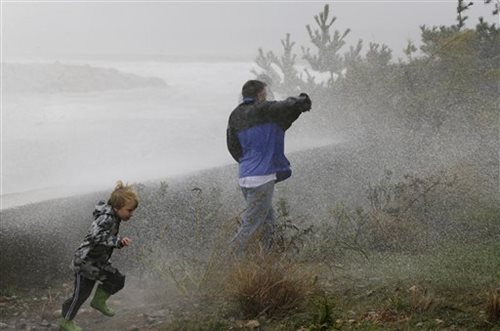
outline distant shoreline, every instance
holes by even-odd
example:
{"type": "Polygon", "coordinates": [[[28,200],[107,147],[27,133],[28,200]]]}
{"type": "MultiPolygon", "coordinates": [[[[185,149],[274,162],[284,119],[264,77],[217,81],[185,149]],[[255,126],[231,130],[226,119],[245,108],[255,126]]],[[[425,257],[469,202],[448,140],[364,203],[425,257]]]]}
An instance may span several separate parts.
{"type": "Polygon", "coordinates": [[[183,56],[161,55],[124,55],[120,54],[98,55],[63,55],[27,56],[16,56],[14,57],[4,56],[2,63],[28,62],[38,61],[47,62],[82,61],[110,61],[145,62],[194,62],[207,62],[211,63],[226,62],[254,62],[257,52],[255,56],[183,56]]]}
{"type": "Polygon", "coordinates": [[[0,211],[4,211],[9,209],[50,200],[75,196],[82,194],[86,194],[102,190],[105,188],[99,187],[50,187],[51,188],[36,189],[22,192],[8,193],[0,196],[1,202],[0,211]]]}
{"type": "MultiPolygon", "coordinates": [[[[109,185],[80,185],[76,186],[57,186],[34,189],[18,192],[13,192],[0,195],[0,211],[4,211],[15,208],[56,199],[60,199],[67,198],[109,190],[109,185]]],[[[223,164],[216,166],[192,171],[173,173],[163,177],[151,178],[146,178],[131,182],[134,184],[158,183],[165,180],[170,181],[180,180],[186,176],[194,175],[207,170],[229,167],[232,165],[223,164]]]]}
{"type": "MultiPolygon", "coordinates": [[[[34,63],[38,62],[47,63],[62,62],[75,63],[98,62],[102,61],[109,62],[153,62],[184,63],[254,63],[258,55],[257,50],[254,55],[250,56],[190,56],[154,55],[124,55],[120,54],[100,55],[66,55],[26,56],[4,56],[2,60],[2,64],[9,63],[34,63]]],[[[307,64],[306,60],[299,58],[295,61],[299,64],[307,64]]]]}

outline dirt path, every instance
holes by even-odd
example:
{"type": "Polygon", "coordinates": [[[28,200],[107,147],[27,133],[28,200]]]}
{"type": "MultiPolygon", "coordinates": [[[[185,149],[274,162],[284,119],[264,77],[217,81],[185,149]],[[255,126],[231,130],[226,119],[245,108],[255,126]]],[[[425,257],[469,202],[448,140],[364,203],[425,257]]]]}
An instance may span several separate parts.
{"type": "MultiPolygon", "coordinates": [[[[172,308],[158,303],[149,302],[136,305],[126,304],[125,300],[118,298],[109,300],[109,305],[116,311],[116,315],[112,318],[104,316],[89,306],[89,299],[81,308],[75,320],[84,330],[95,331],[128,331],[151,330],[161,330],[173,317],[172,308]]],[[[44,291],[36,295],[32,294],[5,295],[0,297],[0,330],[60,330],[57,323],[61,313],[60,307],[64,297],[62,292],[44,291]]]]}

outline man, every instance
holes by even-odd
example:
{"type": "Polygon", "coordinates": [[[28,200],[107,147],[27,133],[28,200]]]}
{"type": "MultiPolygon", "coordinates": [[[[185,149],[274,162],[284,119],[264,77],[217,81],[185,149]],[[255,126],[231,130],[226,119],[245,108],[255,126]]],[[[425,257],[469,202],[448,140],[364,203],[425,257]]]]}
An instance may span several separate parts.
{"type": "Polygon", "coordinates": [[[265,83],[258,80],[249,80],[243,86],[242,90],[243,102],[230,114],[227,132],[227,146],[232,156],[239,164],[239,183],[248,206],[242,217],[242,223],[232,242],[235,254],[240,257],[245,252],[250,239],[257,231],[261,232],[261,240],[265,249],[269,250],[272,246],[275,223],[274,211],[272,207],[272,200],[275,183],[282,181],[291,176],[290,164],[284,154],[284,144],[285,132],[302,113],[311,109],[311,101],[308,95],[304,93],[297,97],[290,97],[283,101],[266,101],[267,92],[265,83]]]}

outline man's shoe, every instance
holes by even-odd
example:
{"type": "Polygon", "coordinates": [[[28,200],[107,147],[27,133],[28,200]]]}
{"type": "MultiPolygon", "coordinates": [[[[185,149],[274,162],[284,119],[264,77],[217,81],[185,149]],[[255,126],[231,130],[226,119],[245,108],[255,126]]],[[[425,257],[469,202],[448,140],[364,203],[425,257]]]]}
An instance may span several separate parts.
{"type": "Polygon", "coordinates": [[[91,307],[99,311],[103,314],[110,317],[115,315],[115,312],[109,308],[106,304],[106,300],[110,297],[110,294],[104,290],[99,286],[98,286],[96,290],[95,294],[90,304],[91,307]]]}
{"type": "Polygon", "coordinates": [[[62,330],[67,331],[82,331],[82,329],[78,326],[76,324],[73,320],[68,320],[63,318],[59,321],[59,325],[62,330]]]}

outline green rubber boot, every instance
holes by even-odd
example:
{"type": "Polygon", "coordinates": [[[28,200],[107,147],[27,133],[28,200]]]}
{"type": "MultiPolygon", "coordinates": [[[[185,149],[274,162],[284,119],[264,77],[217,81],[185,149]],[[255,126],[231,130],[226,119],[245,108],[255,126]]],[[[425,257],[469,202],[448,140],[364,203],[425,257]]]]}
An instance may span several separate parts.
{"type": "Polygon", "coordinates": [[[115,312],[109,308],[106,304],[106,300],[110,297],[110,294],[104,290],[99,286],[98,286],[96,290],[95,294],[90,304],[91,307],[99,311],[103,314],[110,317],[115,315],[115,312]]]}
{"type": "Polygon", "coordinates": [[[82,329],[72,320],[68,320],[63,318],[59,321],[59,325],[62,330],[67,331],[82,331],[82,329]]]}

